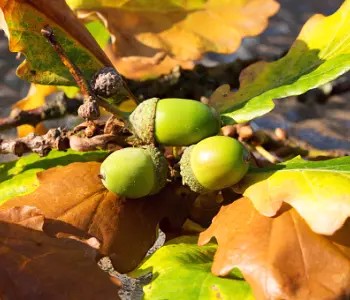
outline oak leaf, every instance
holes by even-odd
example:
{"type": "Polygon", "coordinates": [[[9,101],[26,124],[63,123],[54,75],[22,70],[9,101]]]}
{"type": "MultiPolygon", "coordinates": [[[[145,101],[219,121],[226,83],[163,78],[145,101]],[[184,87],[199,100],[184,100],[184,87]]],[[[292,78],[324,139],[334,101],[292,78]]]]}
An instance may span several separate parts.
{"type": "Polygon", "coordinates": [[[350,0],[346,0],[334,14],[326,17],[319,14],[313,16],[306,22],[297,38],[286,55],[277,61],[271,62],[259,62],[251,65],[242,71],[240,75],[240,88],[232,93],[228,85],[221,86],[212,96],[210,104],[222,113],[223,121],[227,124],[246,122],[267,113],[275,107],[272,100],[302,94],[311,89],[322,85],[340,76],[350,69],[350,0]]]}
{"type": "Polygon", "coordinates": [[[177,65],[187,68],[193,68],[193,61],[200,59],[205,52],[231,53],[238,49],[243,37],[258,35],[267,25],[267,19],[278,11],[279,5],[273,0],[247,0],[239,1],[235,0],[223,1],[219,0],[189,1],[176,1],[172,0],[160,1],[142,1],[138,0],[124,1],[92,1],[66,0],[72,9],[83,11],[80,16],[84,18],[94,12],[105,22],[112,36],[113,50],[110,54],[111,59],[117,68],[127,77],[137,79],[168,73],[177,65]],[[141,64],[135,67],[134,63],[141,64]]]}
{"type": "Polygon", "coordinates": [[[0,5],[3,15],[3,28],[9,37],[9,47],[11,51],[24,53],[27,58],[18,68],[17,73],[21,78],[37,83],[61,85],[71,85],[75,83],[72,77],[50,45],[40,33],[41,29],[48,24],[53,28],[57,39],[61,42],[68,55],[84,73],[87,78],[91,78],[91,76],[103,66],[109,66],[110,62],[104,53],[93,38],[75,16],[66,4],[64,0],[58,0],[51,3],[43,0],[28,1],[10,0],[1,0],[0,5]]]}
{"type": "Polygon", "coordinates": [[[237,269],[224,278],[217,277],[210,272],[211,265],[217,246],[213,243],[200,247],[196,244],[197,236],[181,236],[168,242],[159,249],[153,254],[142,262],[138,269],[132,272],[131,275],[137,277],[149,273],[151,270],[153,276],[152,281],[143,288],[145,300],[152,299],[165,299],[170,300],[185,299],[189,300],[206,299],[232,299],[233,294],[238,300],[252,300],[253,297],[251,289],[240,273],[237,269]]]}
{"type": "Polygon", "coordinates": [[[41,157],[37,154],[34,153],[24,156],[17,160],[0,164],[0,205],[4,202],[15,197],[33,192],[39,185],[36,174],[41,171],[54,167],[67,165],[73,162],[102,161],[107,155],[107,151],[98,151],[80,152],[69,149],[65,151],[52,150],[47,156],[41,157]]]}
{"type": "Polygon", "coordinates": [[[293,208],[285,206],[278,216],[271,218],[263,216],[256,211],[250,201],[244,197],[228,205],[222,207],[218,215],[214,218],[211,226],[204,232],[200,234],[199,244],[203,245],[209,242],[211,238],[215,237],[218,243],[218,249],[215,255],[212,271],[216,275],[223,276],[229,273],[233,268],[237,267],[251,286],[257,299],[291,299],[295,300],[312,299],[344,299],[350,297],[350,226],[349,222],[331,237],[315,234],[293,208]]]}
{"type": "Polygon", "coordinates": [[[313,231],[322,234],[331,235],[342,226],[350,215],[350,157],[342,157],[329,160],[319,161],[306,161],[298,157],[289,161],[267,168],[251,168],[247,174],[235,189],[240,193],[251,200],[255,208],[261,213],[266,216],[274,216],[285,202],[292,206],[305,220],[313,231]]]}
{"type": "MultiPolygon", "coordinates": [[[[93,75],[103,67],[111,67],[112,63],[89,32],[73,13],[64,0],[47,1],[43,0],[0,0],[0,25],[5,31],[9,39],[9,47],[10,51],[23,53],[26,57],[17,70],[17,75],[21,78],[31,82],[45,85],[66,86],[71,86],[76,84],[67,67],[64,66],[59,57],[50,44],[41,34],[41,30],[48,25],[52,28],[56,39],[62,46],[68,57],[82,72],[84,78],[89,82],[93,75]]],[[[136,105],[135,99],[124,83],[117,95],[108,103],[119,108],[120,104],[125,101],[133,104],[133,109],[136,105]]]]}
{"type": "Polygon", "coordinates": [[[102,271],[97,265],[95,261],[98,251],[87,243],[67,238],[58,239],[50,237],[42,231],[46,219],[39,210],[33,207],[17,207],[0,211],[0,299],[75,299],[79,298],[88,299],[118,299],[118,289],[121,283],[102,271]]]}
{"type": "Polygon", "coordinates": [[[135,268],[140,262],[156,240],[158,231],[157,226],[161,222],[164,230],[181,227],[187,216],[189,208],[195,196],[186,189],[175,184],[170,184],[157,195],[136,199],[128,200],[121,198],[105,189],[98,176],[101,163],[93,162],[73,163],[68,166],[53,168],[37,174],[40,185],[33,193],[23,196],[14,198],[4,203],[0,209],[4,209],[16,206],[28,205],[36,207],[42,211],[46,218],[61,222],[62,226],[49,226],[50,234],[74,234],[87,238],[92,236],[97,238],[101,243],[100,253],[110,256],[114,267],[120,272],[127,272],[135,268]]]}

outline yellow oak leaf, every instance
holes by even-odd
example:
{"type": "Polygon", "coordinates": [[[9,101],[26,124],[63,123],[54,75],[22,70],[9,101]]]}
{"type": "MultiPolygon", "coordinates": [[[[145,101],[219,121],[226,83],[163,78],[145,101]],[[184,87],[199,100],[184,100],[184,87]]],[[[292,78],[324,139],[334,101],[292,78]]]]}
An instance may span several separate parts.
{"type": "Polygon", "coordinates": [[[258,35],[267,25],[269,17],[277,12],[279,5],[273,0],[207,0],[177,1],[173,0],[144,2],[139,0],[123,1],[94,1],[66,0],[71,8],[81,12],[80,17],[91,16],[91,12],[96,12],[96,16],[103,20],[111,33],[113,45],[113,56],[109,56],[116,66],[126,77],[137,79],[167,73],[177,65],[187,68],[193,68],[193,61],[200,59],[205,52],[231,53],[238,49],[243,37],[258,35]],[[134,73],[135,60],[139,63],[144,60],[148,66],[141,72],[140,68],[134,73]],[[160,52],[164,59],[156,61],[160,52]],[[158,62],[150,65],[150,59],[158,62]],[[130,64],[129,68],[124,66],[130,64]]]}

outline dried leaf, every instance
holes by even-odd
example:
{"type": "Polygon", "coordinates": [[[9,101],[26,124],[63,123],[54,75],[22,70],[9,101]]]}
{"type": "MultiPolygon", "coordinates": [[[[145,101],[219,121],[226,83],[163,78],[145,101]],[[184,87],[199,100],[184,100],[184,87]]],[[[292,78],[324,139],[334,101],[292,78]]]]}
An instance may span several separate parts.
{"type": "Polygon", "coordinates": [[[0,210],[0,221],[4,222],[13,223],[29,228],[40,231],[42,231],[43,226],[44,222],[44,217],[42,213],[37,208],[28,206],[23,206],[19,207],[15,207],[5,210],[0,210]]]}
{"type": "Polygon", "coordinates": [[[85,10],[81,16],[85,17],[87,12],[96,12],[99,17],[105,21],[112,36],[114,57],[110,56],[113,62],[121,73],[130,78],[143,78],[168,73],[177,65],[187,68],[192,68],[194,60],[200,59],[205,52],[231,53],[237,50],[243,37],[258,35],[267,25],[267,19],[278,11],[279,5],[273,0],[245,0],[241,1],[233,0],[224,1],[219,0],[191,1],[176,1],[172,0],[160,1],[142,1],[138,0],[124,1],[91,1],[69,0],[67,2],[73,10],[85,10]],[[140,67],[132,66],[136,62],[140,63],[140,67]],[[163,59],[159,60],[160,55],[163,59]]]}
{"type": "Polygon", "coordinates": [[[236,92],[228,92],[227,88],[221,88],[221,91],[216,92],[211,102],[223,115],[223,119],[226,124],[245,122],[265,114],[275,108],[272,100],[289,96],[301,94],[311,89],[322,85],[336,78],[350,69],[350,0],[346,0],[336,13],[330,16],[315,15],[308,20],[286,56],[274,62],[259,62],[248,67],[240,74],[240,89],[236,92]],[[221,97],[217,94],[223,93],[221,97]]]}
{"type": "Polygon", "coordinates": [[[316,162],[306,161],[300,158],[296,158],[287,162],[269,168],[259,169],[251,169],[236,189],[252,201],[256,209],[265,216],[272,216],[276,214],[284,202],[290,204],[305,220],[314,232],[322,234],[331,235],[343,225],[346,220],[350,215],[350,157],[342,157],[334,159],[316,162]]]}
{"type": "Polygon", "coordinates": [[[218,249],[215,255],[212,270],[214,274],[222,276],[227,274],[235,267],[239,268],[245,278],[251,286],[257,299],[289,299],[298,300],[308,299],[312,300],[327,299],[347,299],[350,295],[350,226],[349,222],[332,237],[328,237],[316,234],[312,231],[294,209],[287,207],[276,217],[270,218],[263,216],[256,211],[248,199],[243,198],[223,207],[214,219],[212,225],[204,232],[200,234],[199,244],[204,245],[214,236],[218,243],[218,249]]]}
{"type": "Polygon", "coordinates": [[[98,268],[96,261],[97,250],[79,241],[64,238],[58,239],[50,237],[41,231],[44,224],[44,217],[37,208],[23,207],[19,207],[1,211],[0,220],[0,299],[75,299],[79,298],[88,299],[118,299],[118,289],[119,285],[116,279],[112,280],[109,275],[98,268]],[[30,229],[34,227],[38,230],[30,229]]]}
{"type": "MultiPolygon", "coordinates": [[[[28,110],[37,108],[43,106],[46,102],[46,97],[54,93],[58,89],[53,86],[45,86],[36,84],[32,84],[26,97],[16,103],[13,107],[23,110],[28,110]]],[[[46,134],[47,130],[43,124],[39,123],[34,127],[30,125],[22,125],[17,127],[17,132],[19,137],[23,137],[32,132],[39,135],[46,134]]]]}
{"type": "Polygon", "coordinates": [[[52,168],[38,174],[40,185],[33,193],[7,201],[1,208],[5,209],[10,207],[26,205],[35,206],[43,212],[46,218],[57,220],[69,225],[65,228],[54,225],[50,227],[50,234],[62,231],[78,230],[84,232],[86,236],[95,236],[101,243],[101,252],[111,257],[114,267],[120,272],[126,272],[135,268],[140,262],[156,240],[157,234],[157,227],[160,221],[169,227],[180,228],[187,216],[189,207],[194,199],[194,195],[184,188],[173,185],[169,185],[160,193],[156,195],[139,199],[125,200],[106,190],[98,177],[100,164],[95,162],[73,163],[65,167],[52,168]]]}
{"type": "Polygon", "coordinates": [[[131,276],[138,276],[146,274],[151,271],[153,276],[153,280],[143,288],[145,294],[144,299],[165,299],[170,300],[185,299],[189,300],[206,299],[230,299],[234,295],[235,299],[244,300],[253,300],[252,292],[248,284],[243,280],[242,276],[238,270],[234,270],[230,275],[225,278],[220,278],[210,273],[210,268],[217,245],[211,244],[202,247],[196,246],[197,236],[182,236],[168,242],[154,253],[153,255],[145,260],[136,271],[132,272],[131,276]]]}

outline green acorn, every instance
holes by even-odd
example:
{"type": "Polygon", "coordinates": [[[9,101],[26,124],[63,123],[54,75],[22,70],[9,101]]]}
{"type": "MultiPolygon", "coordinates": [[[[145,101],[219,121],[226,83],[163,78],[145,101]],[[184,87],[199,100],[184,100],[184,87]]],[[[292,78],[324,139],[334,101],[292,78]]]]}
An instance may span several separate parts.
{"type": "Polygon", "coordinates": [[[167,160],[158,149],[152,146],[147,146],[142,148],[125,148],[114,152],[105,159],[101,165],[100,172],[100,176],[105,187],[110,191],[120,196],[123,196],[127,198],[138,198],[158,193],[166,184],[168,168],[167,160]]]}
{"type": "Polygon", "coordinates": [[[198,101],[185,99],[172,98],[160,100],[156,98],[152,98],[141,103],[129,117],[130,126],[132,131],[143,143],[148,144],[157,143],[169,146],[185,146],[193,144],[207,137],[215,135],[220,131],[220,119],[218,113],[212,108],[198,101]]]}
{"type": "Polygon", "coordinates": [[[189,186],[194,192],[203,193],[219,190],[232,186],[241,180],[248,170],[249,164],[249,153],[240,142],[232,138],[224,136],[215,136],[204,139],[197,144],[189,147],[184,152],[180,161],[181,174],[183,179],[183,183],[189,186]]]}

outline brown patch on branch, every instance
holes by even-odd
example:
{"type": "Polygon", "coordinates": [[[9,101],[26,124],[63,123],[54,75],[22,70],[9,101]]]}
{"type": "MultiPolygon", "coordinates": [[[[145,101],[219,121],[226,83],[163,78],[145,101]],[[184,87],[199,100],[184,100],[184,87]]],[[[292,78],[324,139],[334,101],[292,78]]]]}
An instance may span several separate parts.
{"type": "Polygon", "coordinates": [[[112,116],[107,122],[107,123],[99,121],[94,122],[90,121],[85,122],[79,125],[71,131],[59,128],[57,129],[50,129],[45,135],[39,136],[41,135],[30,134],[25,137],[7,140],[0,140],[0,154],[13,154],[21,157],[24,153],[31,152],[37,153],[42,156],[45,156],[53,149],[64,151],[70,148],[77,151],[91,151],[101,149],[116,150],[125,147],[130,146],[129,138],[131,133],[125,128],[124,123],[112,116]],[[90,132],[94,135],[91,136],[86,132],[90,132]]]}
{"type": "Polygon", "coordinates": [[[69,144],[68,133],[66,130],[59,128],[55,129],[50,129],[45,135],[39,136],[34,134],[30,134],[25,137],[16,139],[8,140],[0,140],[0,154],[14,154],[21,157],[24,153],[31,152],[37,153],[41,156],[47,155],[52,149],[65,150],[69,148],[69,144]]]}

